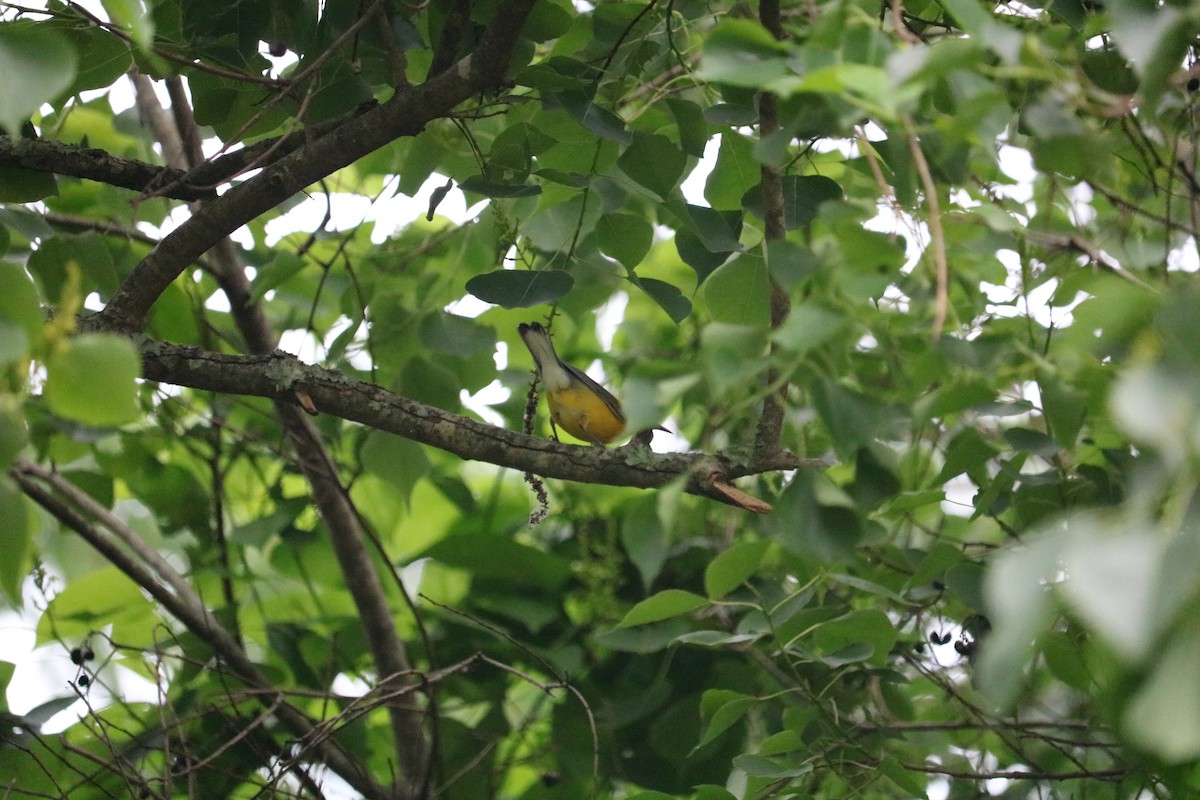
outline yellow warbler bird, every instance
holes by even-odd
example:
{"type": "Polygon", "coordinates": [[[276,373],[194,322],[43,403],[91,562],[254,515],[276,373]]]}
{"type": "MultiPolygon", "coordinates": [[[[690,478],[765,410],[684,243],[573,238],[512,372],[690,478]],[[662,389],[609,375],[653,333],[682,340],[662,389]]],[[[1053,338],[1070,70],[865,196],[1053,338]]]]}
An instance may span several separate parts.
{"type": "Polygon", "coordinates": [[[603,446],[618,437],[624,430],[626,421],[619,401],[607,390],[579,369],[559,359],[547,332],[540,323],[519,324],[518,332],[534,358],[550,410],[552,429],[557,440],[557,424],[574,437],[597,446],[603,446]]]}

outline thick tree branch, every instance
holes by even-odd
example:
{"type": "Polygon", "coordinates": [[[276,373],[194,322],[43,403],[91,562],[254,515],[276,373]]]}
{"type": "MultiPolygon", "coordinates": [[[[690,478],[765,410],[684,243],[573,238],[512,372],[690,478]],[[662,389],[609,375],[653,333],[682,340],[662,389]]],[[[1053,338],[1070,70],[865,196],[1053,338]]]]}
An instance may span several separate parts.
{"type": "MultiPolygon", "coordinates": [[[[127,74],[134,87],[135,105],[143,125],[149,128],[162,150],[163,159],[168,168],[179,170],[185,170],[191,166],[186,156],[181,134],[175,118],[163,108],[159,102],[151,78],[132,68],[127,74]]],[[[170,190],[171,186],[163,186],[163,192],[170,190]]]]}
{"type": "Polygon", "coordinates": [[[182,171],[113,155],[102,149],[81,147],[60,142],[13,138],[0,135],[0,167],[15,167],[92,180],[135,191],[139,193],[171,185],[165,195],[174,199],[192,201],[216,196],[214,191],[186,182],[186,174],[182,171]]]}
{"type": "MultiPolygon", "coordinates": [[[[313,499],[330,534],[330,541],[358,612],[363,631],[381,682],[412,673],[405,649],[397,635],[392,611],[358,523],[358,517],[340,481],[337,469],[312,421],[296,405],[276,401],[276,412],[291,440],[301,468],[313,489],[313,499]]],[[[402,790],[406,796],[416,795],[423,784],[427,750],[424,739],[422,710],[411,693],[405,692],[394,697],[388,704],[402,790]]]]}
{"type": "MultiPolygon", "coordinates": [[[[276,414],[294,446],[300,465],[313,490],[313,500],[330,535],[330,540],[357,610],[381,684],[393,676],[406,676],[411,672],[406,650],[396,631],[388,599],[368,551],[355,512],[321,436],[308,418],[293,404],[276,401],[276,414]]],[[[238,248],[228,236],[222,237],[209,252],[213,273],[228,298],[234,318],[251,352],[268,353],[274,348],[278,338],[259,305],[250,304],[250,286],[238,248]]],[[[397,761],[398,789],[403,796],[416,796],[422,783],[426,754],[421,710],[411,693],[397,693],[387,703],[397,761]]],[[[194,130],[195,124],[189,102],[182,91],[173,91],[171,115],[164,113],[148,81],[138,84],[138,101],[145,117],[157,120],[155,128],[172,128],[163,135],[180,141],[171,154],[175,167],[194,163],[199,154],[185,152],[187,136],[173,129],[194,130]]]]}
{"type": "MultiPolygon", "coordinates": [[[[803,458],[782,450],[766,453],[658,454],[636,447],[602,449],[567,445],[492,426],[399,396],[377,386],[351,379],[337,371],[305,364],[282,352],[256,356],[234,356],[146,340],[142,344],[144,376],[150,380],[223,393],[259,396],[293,402],[298,394],[304,395],[317,410],[442,449],[466,459],[477,460],[549,477],[580,482],[653,489],[683,478],[687,492],[739,506],[727,489],[731,479],[773,471],[828,466],[819,459],[803,458]]],[[[768,511],[770,506],[750,510],[768,511]]]]}
{"type": "Polygon", "coordinates": [[[311,719],[287,703],[285,698],[251,660],[234,637],[210,612],[185,578],[110,511],[61,476],[21,459],[8,474],[27,496],[84,539],[139,586],[147,592],[190,631],[209,645],[237,676],[259,692],[258,697],[264,705],[273,708],[277,717],[292,733],[311,746],[325,763],[365,797],[380,800],[391,797],[390,793],[375,783],[352,758],[327,736],[323,735],[311,719]]]}
{"type": "Polygon", "coordinates": [[[347,122],[338,129],[275,162],[253,178],[231,189],[174,231],[127,276],[100,316],[100,327],[131,332],[140,329],[152,304],[178,275],[223,237],[324,177],[400,137],[419,133],[429,122],[444,115],[473,95],[499,86],[507,74],[513,45],[535,0],[512,0],[501,5],[474,53],[420,86],[400,88],[391,100],[347,122]]]}
{"type": "MultiPolygon", "coordinates": [[[[781,241],[786,237],[785,212],[781,168],[774,163],[763,163],[760,169],[760,182],[763,205],[766,242],[781,241]]],[[[756,435],[756,449],[761,453],[780,448],[787,384],[783,383],[778,390],[766,396],[756,435]]],[[[759,99],[759,136],[761,142],[779,134],[780,129],[777,97],[769,92],[763,92],[759,99]]],[[[772,278],[770,284],[770,321],[772,329],[781,326],[790,312],[790,299],[781,285],[772,278]]],[[[774,38],[782,40],[784,36],[778,0],[762,0],[759,5],[760,23],[774,38]]],[[[766,375],[766,385],[775,385],[781,378],[773,367],[766,375]]],[[[778,345],[772,345],[772,352],[777,351],[778,345]]]]}
{"type": "Polygon", "coordinates": [[[324,136],[344,125],[347,120],[354,118],[377,106],[374,102],[360,106],[344,115],[301,128],[297,122],[297,129],[269,139],[260,140],[197,165],[186,177],[191,183],[198,186],[217,186],[246,171],[266,166],[294,152],[307,143],[324,136]]]}

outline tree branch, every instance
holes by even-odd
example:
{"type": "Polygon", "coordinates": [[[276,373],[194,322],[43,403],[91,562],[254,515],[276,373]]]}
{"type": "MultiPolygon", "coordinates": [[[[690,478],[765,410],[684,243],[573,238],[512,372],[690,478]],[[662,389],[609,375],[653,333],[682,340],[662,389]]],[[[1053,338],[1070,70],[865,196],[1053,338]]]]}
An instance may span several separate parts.
{"type": "Polygon", "coordinates": [[[238,185],[210,203],[172,233],[129,273],[100,315],[99,326],[109,330],[134,331],[140,329],[151,306],[173,280],[195,260],[225,236],[315,182],[400,137],[418,134],[427,123],[450,112],[454,107],[475,94],[499,86],[507,74],[513,45],[535,0],[511,0],[499,7],[474,53],[420,86],[400,88],[390,100],[351,120],[328,135],[315,140],[269,166],[253,178],[238,185]]]}
{"type": "Polygon", "coordinates": [[[753,454],[737,452],[717,453],[657,454],[631,447],[603,449],[568,445],[492,426],[402,397],[377,386],[352,379],[334,370],[304,364],[285,352],[253,356],[234,356],[147,340],[141,344],[145,379],[222,393],[259,396],[294,403],[300,393],[319,411],[442,449],[466,459],[477,460],[549,477],[579,482],[655,489],[683,477],[689,493],[737,505],[726,488],[732,479],[772,471],[829,466],[820,459],[802,458],[784,450],[753,454]]]}
{"type": "MultiPolygon", "coordinates": [[[[388,599],[365,544],[356,513],[321,436],[309,420],[294,404],[275,402],[276,414],[293,445],[301,468],[313,490],[313,500],[327,528],[336,557],[356,607],[380,682],[408,675],[410,667],[403,643],[396,632],[388,599]]],[[[251,353],[268,353],[279,339],[259,305],[249,303],[250,287],[239,249],[227,235],[215,244],[209,254],[213,273],[229,301],[231,313],[251,353]]],[[[405,796],[416,796],[424,780],[426,757],[421,708],[409,693],[399,693],[387,702],[397,761],[398,790],[405,796]]],[[[138,85],[139,105],[145,105],[145,115],[158,119],[158,127],[172,129],[163,133],[180,141],[172,156],[180,167],[194,162],[183,144],[187,138],[174,128],[195,129],[194,117],[186,96],[180,91],[173,92],[171,115],[164,113],[148,82],[138,85]]]]}
{"type": "Polygon", "coordinates": [[[250,659],[230,632],[216,620],[190,585],[173,567],[110,511],[63,477],[24,460],[18,460],[8,474],[27,496],[84,539],[160,604],[194,634],[209,645],[239,678],[262,693],[258,697],[264,705],[275,708],[276,715],[291,732],[312,746],[326,764],[358,791],[372,800],[390,800],[390,794],[371,779],[357,762],[326,736],[322,735],[313,721],[292,706],[250,659]]]}
{"type": "MultiPolygon", "coordinates": [[[[764,215],[764,234],[766,242],[781,241],[786,237],[785,213],[781,169],[777,164],[763,163],[760,168],[760,182],[764,215]]],[[[777,390],[764,397],[763,407],[756,434],[756,450],[762,454],[779,448],[783,425],[784,401],[788,385],[784,381],[777,390]]],[[[759,97],[759,142],[779,133],[778,104],[776,95],[764,91],[759,97]]],[[[782,325],[790,311],[790,299],[781,285],[773,277],[770,281],[770,324],[773,329],[782,325]]],[[[760,23],[775,39],[782,40],[784,36],[778,0],[762,0],[759,7],[760,23]]],[[[769,387],[780,381],[778,371],[773,367],[768,370],[765,380],[769,387]]],[[[778,351],[778,345],[772,344],[772,355],[778,351]]]]}
{"type": "Polygon", "coordinates": [[[913,121],[906,117],[903,122],[907,136],[910,153],[921,181],[924,194],[929,211],[929,226],[932,239],[931,245],[935,267],[935,311],[931,334],[931,338],[935,340],[941,337],[948,312],[948,265],[945,240],[937,191],[929,166],[918,139],[913,121]]]}
{"type": "Polygon", "coordinates": [[[955,770],[935,764],[919,764],[905,763],[900,765],[906,770],[928,774],[944,776],[960,780],[983,781],[994,779],[1045,781],[1088,780],[1103,780],[1116,781],[1122,779],[1131,772],[1127,769],[1082,770],[1058,772],[1046,771],[999,770],[987,771],[967,771],[955,770]]]}
{"type": "Polygon", "coordinates": [[[102,149],[81,147],[60,142],[13,138],[0,135],[0,167],[17,167],[31,170],[87,179],[135,191],[140,193],[170,184],[175,184],[165,195],[175,199],[190,201],[216,197],[215,191],[186,182],[186,175],[183,171],[113,155],[102,149]]]}

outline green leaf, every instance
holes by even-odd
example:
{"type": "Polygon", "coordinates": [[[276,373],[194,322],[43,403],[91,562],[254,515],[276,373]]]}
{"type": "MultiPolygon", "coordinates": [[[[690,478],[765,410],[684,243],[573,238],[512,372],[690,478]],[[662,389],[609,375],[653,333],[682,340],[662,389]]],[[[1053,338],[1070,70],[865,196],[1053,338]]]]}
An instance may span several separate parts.
{"type": "Polygon", "coordinates": [[[745,754],[734,757],[733,766],[751,776],[774,779],[794,778],[809,774],[813,771],[812,763],[799,763],[752,754],[745,754]]]}
{"type": "Polygon", "coordinates": [[[954,381],[938,388],[922,399],[914,406],[914,416],[927,419],[938,419],[992,400],[996,397],[996,392],[988,382],[979,377],[971,376],[964,379],[954,381]]]}
{"type": "Polygon", "coordinates": [[[362,464],[365,469],[386,481],[397,490],[407,505],[417,482],[430,473],[431,465],[423,447],[414,441],[380,431],[374,430],[368,436],[361,452],[362,464]]]}
{"type": "MultiPolygon", "coordinates": [[[[133,62],[129,45],[117,35],[101,28],[82,26],[64,19],[49,21],[42,26],[65,37],[72,45],[77,53],[84,53],[88,57],[77,64],[77,72],[71,85],[65,93],[71,95],[90,90],[103,89],[110,86],[128,71],[133,62]]],[[[139,16],[145,18],[150,16],[139,10],[139,16]]]]}
{"type": "Polygon", "coordinates": [[[857,507],[864,511],[873,511],[896,495],[903,486],[893,470],[879,460],[874,451],[868,447],[862,447],[857,451],[855,459],[855,474],[853,482],[846,487],[847,492],[853,499],[857,507]]]}
{"type": "Polygon", "coordinates": [[[1062,537],[1047,534],[1036,538],[1030,546],[1003,554],[989,563],[984,587],[985,601],[993,628],[986,647],[982,648],[978,668],[980,687],[999,705],[1007,707],[1016,697],[1037,635],[1048,621],[1053,610],[1049,587],[1055,583],[1062,568],[1058,557],[1062,542],[1062,537]]]}
{"type": "Polygon", "coordinates": [[[854,611],[820,625],[814,630],[812,642],[818,653],[837,658],[840,663],[852,663],[869,660],[880,667],[884,664],[892,647],[898,637],[898,632],[885,613],[878,609],[864,609],[854,611]]]}
{"type": "Polygon", "coordinates": [[[568,562],[537,549],[502,536],[486,534],[460,534],[447,537],[436,543],[425,554],[444,564],[466,570],[479,579],[485,579],[492,584],[526,587],[551,592],[558,591],[571,577],[571,569],[568,562]]]}
{"type": "Polygon", "coordinates": [[[748,580],[757,570],[769,547],[769,542],[759,541],[738,545],[719,554],[706,568],[704,577],[706,593],[710,599],[716,600],[721,599],[748,580]]]}
{"type": "Polygon", "coordinates": [[[20,607],[22,582],[32,566],[31,552],[32,538],[32,518],[24,496],[14,483],[4,474],[0,472],[0,519],[5,521],[0,527],[0,551],[5,554],[0,560],[0,589],[14,607],[20,607]]]}
{"type": "Polygon", "coordinates": [[[661,200],[666,200],[678,184],[688,160],[687,154],[665,136],[638,133],[634,135],[632,144],[624,150],[618,160],[618,164],[622,171],[632,179],[655,194],[661,200]]]}
{"type": "Polygon", "coordinates": [[[37,641],[38,645],[61,640],[81,640],[86,636],[109,625],[113,626],[112,638],[127,645],[136,646],[140,643],[150,646],[156,637],[154,607],[140,587],[114,566],[110,565],[93,571],[71,582],[53,598],[37,624],[37,641]]]}
{"type": "Polygon", "coordinates": [[[56,195],[58,191],[57,179],[53,173],[25,169],[17,167],[0,167],[0,201],[17,203],[32,202],[56,195]]]}
{"type": "Polygon", "coordinates": [[[962,602],[969,608],[982,611],[985,607],[984,594],[985,571],[982,565],[972,562],[964,562],[951,566],[946,570],[943,580],[947,588],[959,597],[962,602]]]}
{"type": "Polygon", "coordinates": [[[568,293],[574,285],[574,279],[569,273],[559,270],[499,270],[475,276],[466,283],[466,290],[481,300],[508,308],[523,308],[556,301],[568,293]]]}
{"type": "Polygon", "coordinates": [[[942,469],[933,482],[939,485],[964,472],[971,473],[985,464],[1000,452],[998,448],[984,440],[981,434],[974,427],[963,429],[953,437],[947,447],[942,469]]]}
{"type": "Polygon", "coordinates": [[[797,472],[781,496],[774,515],[781,544],[790,551],[799,555],[833,561],[847,557],[863,535],[863,524],[853,509],[818,502],[814,476],[807,471],[802,470],[797,472]]]}
{"type": "Polygon", "coordinates": [[[624,145],[631,145],[635,137],[627,130],[624,120],[614,113],[597,105],[580,91],[567,91],[553,95],[572,118],[590,132],[605,139],[624,145]]]}
{"type": "Polygon", "coordinates": [[[70,86],[75,76],[77,58],[74,48],[60,35],[22,22],[0,23],[0,74],[8,77],[0,83],[0,126],[11,136],[18,138],[23,121],[34,115],[42,104],[50,101],[70,86]]]}
{"type": "Polygon", "coordinates": [[[786,58],[790,51],[786,44],[778,41],[759,23],[747,20],[727,18],[723,20],[706,36],[697,73],[702,79],[755,89],[790,72],[786,58]]]}
{"type": "Polygon", "coordinates": [[[249,303],[254,304],[260,303],[268,292],[276,288],[300,272],[308,263],[305,258],[289,250],[280,250],[275,252],[274,257],[260,267],[253,281],[249,303]]]}
{"type": "Polygon", "coordinates": [[[667,314],[676,324],[680,323],[690,315],[692,310],[692,304],[676,286],[656,279],[638,277],[637,283],[667,314]]]}
{"type": "Polygon", "coordinates": [[[140,49],[149,50],[153,42],[154,31],[153,16],[147,13],[140,0],[102,0],[102,4],[112,22],[129,32],[130,36],[140,49]]]}
{"type": "MultiPolygon", "coordinates": [[[[825,176],[785,176],[782,180],[785,228],[793,230],[806,226],[816,219],[821,204],[829,201],[840,200],[843,195],[840,185],[825,176]]],[[[764,216],[761,185],[755,185],[741,199],[742,206],[762,220],[764,216]]]]}
{"type": "Polygon", "coordinates": [[[1163,550],[1161,540],[1136,528],[1126,532],[1122,521],[1089,514],[1079,514],[1071,519],[1071,538],[1062,555],[1064,569],[1068,577],[1062,591],[1084,620],[1122,656],[1132,662],[1149,655],[1157,631],[1152,617],[1160,574],[1163,550]]]}
{"type": "Polygon", "coordinates": [[[690,231],[684,230],[678,230],[674,238],[674,243],[678,254],[681,260],[695,271],[698,284],[702,284],[713,271],[727,260],[731,252],[714,253],[703,244],[700,238],[690,231]]]}
{"type": "Polygon", "coordinates": [[[811,249],[786,240],[771,240],[766,243],[767,263],[773,278],[786,289],[794,288],[798,284],[816,274],[821,266],[821,258],[811,249]]]}
{"type": "Polygon", "coordinates": [[[572,22],[572,15],[565,9],[560,6],[550,2],[539,2],[534,4],[521,31],[522,35],[536,42],[542,42],[557,38],[565,33],[570,29],[572,22]]]}
{"type": "Polygon", "coordinates": [[[478,194],[485,197],[502,198],[518,198],[536,196],[542,194],[542,187],[536,184],[520,183],[507,183],[491,181],[480,175],[473,175],[461,182],[458,187],[463,191],[478,194]]]}
{"type": "Polygon", "coordinates": [[[8,323],[24,334],[24,346],[23,351],[27,352],[29,347],[40,342],[42,329],[45,316],[41,308],[37,290],[33,282],[21,266],[9,263],[0,263],[0,322],[8,323]]]}
{"type": "Polygon", "coordinates": [[[597,224],[596,231],[599,248],[605,254],[615,259],[628,269],[632,270],[643,260],[650,248],[653,241],[653,227],[644,217],[621,212],[603,215],[597,224]]]}
{"type": "Polygon", "coordinates": [[[843,332],[847,323],[846,317],[839,312],[830,310],[812,302],[804,302],[794,307],[783,324],[773,332],[772,339],[785,349],[797,355],[803,355],[843,332]]]}
{"type": "Polygon", "coordinates": [[[1164,649],[1160,649],[1151,667],[1152,672],[1133,697],[1124,714],[1124,721],[1130,737],[1140,748],[1154,753],[1168,763],[1181,764],[1200,757],[1200,728],[1194,724],[1200,717],[1200,683],[1196,679],[1196,666],[1200,661],[1200,626],[1193,620],[1170,640],[1164,649]]]}
{"type": "Polygon", "coordinates": [[[9,408],[0,400],[0,473],[4,472],[13,464],[17,456],[29,441],[28,429],[25,417],[20,408],[13,407],[9,408]]]}
{"type": "Polygon", "coordinates": [[[438,311],[424,316],[421,320],[419,330],[420,342],[431,352],[465,359],[484,354],[490,354],[495,350],[497,341],[496,332],[493,327],[482,325],[469,318],[443,311],[438,311]]]}
{"type": "Polygon", "coordinates": [[[706,249],[713,253],[728,254],[742,249],[739,239],[743,223],[742,213],[735,211],[717,211],[713,209],[689,204],[687,210],[694,232],[706,249]]]}
{"type": "Polygon", "coordinates": [[[622,545],[639,573],[644,591],[648,591],[666,560],[669,549],[669,538],[663,526],[653,498],[645,498],[635,503],[621,522],[620,532],[622,545]]]}
{"type": "Polygon", "coordinates": [[[714,321],[734,325],[766,329],[770,322],[770,278],[764,259],[759,255],[745,253],[716,269],[703,285],[705,304],[714,321]]]}
{"type": "Polygon", "coordinates": [[[825,424],[838,452],[847,458],[853,457],[860,448],[871,444],[877,427],[883,416],[883,410],[870,398],[863,394],[846,388],[831,380],[815,381],[811,388],[813,403],[825,424]]]}
{"type": "Polygon", "coordinates": [[[1045,636],[1041,643],[1041,652],[1048,668],[1055,677],[1069,686],[1081,692],[1087,691],[1092,688],[1094,683],[1083,658],[1084,643],[1081,637],[1073,637],[1066,632],[1052,631],[1045,636]]]}
{"type": "Polygon", "coordinates": [[[747,137],[733,131],[726,131],[721,134],[721,143],[716,163],[706,182],[704,195],[713,209],[723,210],[740,209],[742,205],[742,197],[760,181],[760,166],[753,154],[753,142],[747,137]]]}
{"type": "Polygon", "coordinates": [[[7,691],[15,670],[15,664],[7,661],[0,660],[0,714],[6,714],[10,711],[7,701],[7,691]]]}
{"type": "Polygon", "coordinates": [[[969,0],[938,0],[938,4],[942,6],[951,16],[956,24],[975,38],[982,36],[991,26],[991,17],[983,6],[969,0]]]}
{"type": "Polygon", "coordinates": [[[67,419],[96,427],[114,427],[134,421],[139,416],[137,380],[141,373],[141,361],[136,349],[128,339],[116,335],[88,333],[80,335],[66,341],[61,349],[47,360],[44,394],[48,404],[54,413],[67,419]]]}
{"type": "Polygon", "coordinates": [[[43,239],[38,249],[29,256],[27,268],[42,289],[43,295],[51,299],[61,298],[71,264],[79,267],[82,278],[82,288],[84,292],[98,291],[108,295],[115,290],[119,282],[111,254],[97,234],[88,233],[75,235],[57,235],[43,239]]]}
{"type": "Polygon", "coordinates": [[[703,347],[701,354],[707,380],[713,386],[729,389],[747,386],[766,366],[765,352],[767,343],[766,329],[714,322],[704,328],[701,339],[703,347]]]}
{"type": "Polygon", "coordinates": [[[713,785],[700,785],[695,787],[695,792],[693,800],[737,800],[737,798],[726,789],[722,787],[713,785]]]}
{"type": "Polygon", "coordinates": [[[744,716],[748,711],[762,702],[756,698],[725,690],[709,690],[704,693],[701,703],[701,713],[707,724],[699,741],[692,750],[693,753],[725,732],[744,716]]]}
{"type": "Polygon", "coordinates": [[[1179,69],[1190,42],[1195,37],[1195,23],[1193,17],[1173,5],[1157,6],[1130,0],[1114,0],[1111,5],[1113,39],[1141,78],[1139,85],[1146,109],[1153,113],[1162,94],[1168,85],[1168,77],[1179,69]]]}
{"type": "Polygon", "coordinates": [[[917,798],[928,798],[927,792],[928,776],[924,773],[914,772],[904,768],[899,761],[889,755],[880,760],[879,770],[902,791],[906,797],[917,798]]]}
{"type": "Polygon", "coordinates": [[[683,590],[669,589],[658,593],[636,604],[623,618],[617,628],[627,628],[660,621],[684,615],[708,605],[709,601],[705,598],[683,590]]]}
{"type": "Polygon", "coordinates": [[[1087,394],[1067,384],[1060,374],[1052,374],[1045,370],[1038,378],[1038,386],[1042,393],[1042,412],[1056,442],[1064,447],[1073,447],[1087,415],[1087,394]]]}
{"type": "Polygon", "coordinates": [[[675,120],[679,134],[680,143],[684,152],[698,158],[703,158],[710,135],[710,132],[701,109],[695,102],[673,97],[667,99],[667,104],[675,120]]]}

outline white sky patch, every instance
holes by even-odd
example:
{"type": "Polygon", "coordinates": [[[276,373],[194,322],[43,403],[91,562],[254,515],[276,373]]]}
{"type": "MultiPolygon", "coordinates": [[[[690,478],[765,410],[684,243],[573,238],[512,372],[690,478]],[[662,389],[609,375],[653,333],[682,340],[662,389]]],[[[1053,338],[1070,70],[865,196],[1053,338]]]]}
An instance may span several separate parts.
{"type": "MultiPolygon", "coordinates": [[[[465,390],[460,391],[460,401],[464,407],[478,415],[482,420],[498,427],[504,427],[505,420],[490,407],[510,400],[512,391],[496,379],[473,394],[469,393],[465,390]]],[[[498,374],[508,368],[508,343],[499,341],[493,355],[498,374]]]]}
{"type": "Polygon", "coordinates": [[[877,211],[876,216],[863,223],[863,229],[883,233],[904,235],[906,263],[901,267],[902,274],[909,274],[919,262],[929,240],[929,231],[926,223],[913,217],[910,213],[892,203],[886,198],[882,198],[876,202],[877,211]]]}
{"type": "Polygon", "coordinates": [[[1194,272],[1200,270],[1200,253],[1197,249],[1197,240],[1193,237],[1188,237],[1183,246],[1172,250],[1168,253],[1167,262],[1168,269],[1173,271],[1194,272]]]}
{"type": "Polygon", "coordinates": [[[705,183],[715,166],[720,147],[720,138],[715,136],[706,143],[704,155],[680,186],[681,191],[688,203],[699,206],[710,207],[710,205],[704,196],[705,183]]]}
{"type": "Polygon", "coordinates": [[[281,333],[278,349],[294,355],[302,362],[311,364],[323,362],[327,351],[325,345],[310,331],[299,329],[290,329],[281,333]]]}
{"type": "Polygon", "coordinates": [[[473,318],[477,317],[494,306],[470,294],[465,294],[462,298],[447,305],[444,310],[455,315],[469,318],[473,318]]]}
{"type": "Polygon", "coordinates": [[[623,291],[618,291],[603,305],[597,310],[596,315],[597,336],[601,346],[606,351],[611,350],[616,331],[623,319],[629,300],[628,294],[623,291]]]}
{"type": "Polygon", "coordinates": [[[1026,289],[1023,284],[1020,256],[1009,248],[996,251],[996,257],[1005,267],[1007,275],[1004,285],[980,282],[980,288],[989,301],[985,306],[986,313],[1005,318],[1029,316],[1043,327],[1063,328],[1073,323],[1072,309],[1088,297],[1084,292],[1078,292],[1067,304],[1051,305],[1060,282],[1054,277],[1026,289]]]}
{"type": "Polygon", "coordinates": [[[335,192],[328,195],[310,195],[282,214],[266,223],[264,245],[269,248],[276,247],[284,237],[296,233],[306,234],[320,230],[327,212],[331,217],[322,230],[328,232],[349,231],[363,223],[372,206],[371,199],[361,195],[335,192]]]}
{"type": "Polygon", "coordinates": [[[1087,227],[1095,221],[1097,215],[1095,209],[1091,204],[1094,194],[1093,188],[1084,182],[1073,186],[1068,194],[1070,219],[1077,227],[1087,227]]]}
{"type": "Polygon", "coordinates": [[[1037,175],[1031,155],[1027,150],[1003,143],[999,148],[998,162],[1002,171],[1016,182],[1014,184],[1002,185],[998,184],[995,188],[1003,195],[1021,203],[1029,203],[1033,197],[1033,183],[1037,175]]]}
{"type": "Polygon", "coordinates": [[[359,677],[349,675],[345,673],[339,673],[331,683],[331,690],[335,693],[347,697],[361,697],[367,694],[371,688],[370,684],[366,681],[359,677]]]}
{"type": "MultiPolygon", "coordinates": [[[[25,715],[52,699],[73,696],[69,682],[76,681],[81,672],[80,668],[71,662],[69,649],[56,643],[36,647],[36,631],[42,609],[54,592],[42,592],[35,587],[32,577],[27,577],[23,584],[22,608],[0,610],[0,660],[16,665],[5,696],[12,714],[25,715]]],[[[94,673],[87,671],[94,680],[87,694],[94,709],[101,710],[117,698],[122,702],[155,702],[158,694],[154,685],[113,660],[94,673]]],[[[49,718],[41,730],[47,734],[58,733],[75,723],[87,712],[85,703],[78,701],[49,718]]],[[[108,655],[107,646],[100,637],[93,637],[91,645],[96,652],[96,659],[87,663],[91,668],[102,663],[108,655]]],[[[51,587],[55,581],[47,581],[46,586],[51,587]]]]}

